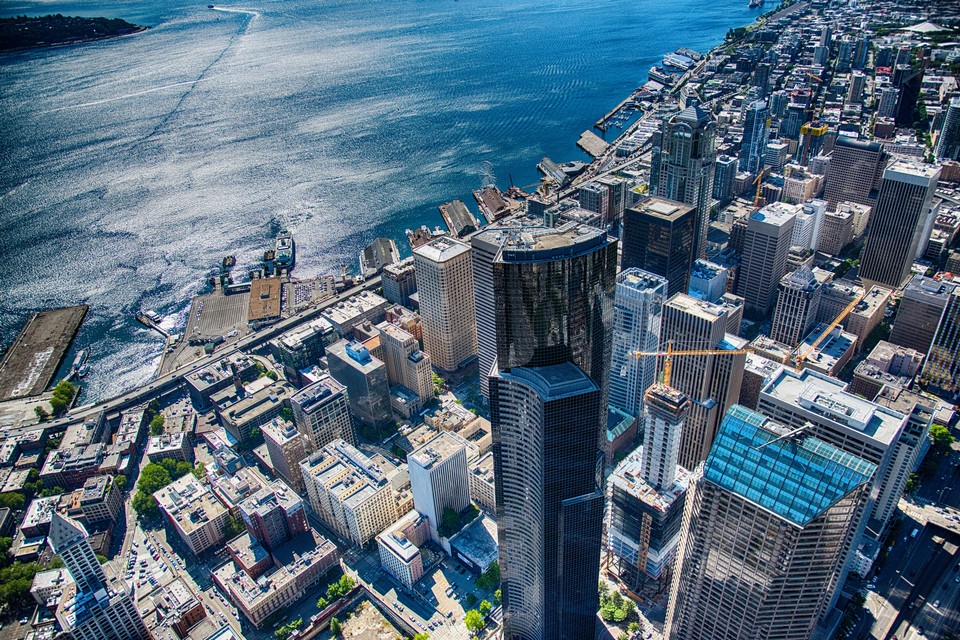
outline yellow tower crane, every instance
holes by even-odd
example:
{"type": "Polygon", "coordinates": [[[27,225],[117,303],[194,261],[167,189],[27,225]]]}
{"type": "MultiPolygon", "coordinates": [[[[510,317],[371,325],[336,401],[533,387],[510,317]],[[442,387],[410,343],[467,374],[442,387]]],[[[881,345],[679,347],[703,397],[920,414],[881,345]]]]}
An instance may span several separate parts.
{"type": "Polygon", "coordinates": [[[770,168],[768,167],[762,169],[757,177],[754,182],[756,185],[756,191],[755,198],[753,202],[753,207],[759,209],[759,205],[760,201],[762,186],[763,179],[766,173],[770,168]]]}
{"type": "Polygon", "coordinates": [[[637,351],[631,352],[631,355],[638,358],[652,356],[665,358],[664,364],[662,385],[670,386],[671,375],[672,371],[672,358],[679,357],[701,355],[740,355],[749,353],[751,351],[745,349],[733,350],[722,350],[718,349],[706,350],[674,350],[672,342],[668,342],[666,351],[645,352],[641,351],[637,351]]]}
{"type": "MultiPolygon", "coordinates": [[[[798,345],[794,351],[796,355],[794,359],[796,372],[801,371],[803,364],[806,360],[828,336],[855,308],[865,297],[865,292],[862,291],[857,294],[852,302],[847,305],[844,309],[826,328],[814,342],[801,353],[799,350],[802,344],[798,345]]],[[[787,364],[790,356],[787,355],[783,364],[787,364]]]]}

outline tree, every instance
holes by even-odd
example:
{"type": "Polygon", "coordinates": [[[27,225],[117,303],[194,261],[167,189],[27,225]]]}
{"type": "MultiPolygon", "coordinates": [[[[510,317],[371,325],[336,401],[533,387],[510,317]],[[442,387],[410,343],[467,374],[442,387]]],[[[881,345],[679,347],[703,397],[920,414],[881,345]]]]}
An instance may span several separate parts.
{"type": "Polygon", "coordinates": [[[324,597],[321,597],[317,600],[316,605],[320,611],[324,610],[329,604],[328,600],[324,597]]]}
{"type": "Polygon", "coordinates": [[[289,422],[294,422],[294,413],[290,407],[285,407],[281,409],[279,416],[282,419],[289,422]]]}
{"type": "Polygon", "coordinates": [[[197,464],[191,471],[196,478],[201,481],[205,479],[206,475],[206,468],[205,463],[202,461],[197,463],[197,464]]]}
{"type": "Polygon", "coordinates": [[[278,381],[278,374],[273,370],[267,370],[263,375],[274,381],[278,381]]]}
{"type": "Polygon", "coordinates": [[[628,632],[633,633],[639,632],[642,629],[637,621],[633,621],[628,624],[627,630],[628,632]]]}
{"type": "Polygon", "coordinates": [[[301,626],[303,621],[301,617],[291,621],[281,627],[274,632],[275,637],[278,640],[285,640],[297,629],[301,626]]]}
{"type": "Polygon", "coordinates": [[[472,593],[468,593],[466,597],[467,602],[468,606],[472,606],[476,604],[477,600],[477,597],[472,593]]]}
{"type": "Polygon", "coordinates": [[[24,508],[26,501],[25,496],[20,493],[8,492],[6,493],[0,493],[0,507],[4,507],[8,508],[12,511],[17,511],[24,508]]]}
{"type": "Polygon", "coordinates": [[[121,474],[114,478],[114,482],[116,487],[119,491],[123,491],[126,485],[127,480],[126,476],[121,474]]]}
{"type": "Polygon", "coordinates": [[[158,399],[154,398],[149,403],[147,409],[147,413],[151,416],[158,414],[160,411],[160,405],[158,399]]]}
{"type": "Polygon", "coordinates": [[[40,422],[43,422],[49,419],[50,415],[41,405],[37,405],[34,409],[35,414],[40,422]]]}
{"type": "Polygon", "coordinates": [[[483,618],[477,610],[472,609],[466,612],[464,620],[465,625],[470,633],[478,633],[485,625],[483,618]]]}
{"type": "Polygon", "coordinates": [[[449,507],[445,507],[442,513],[440,527],[438,527],[438,533],[443,537],[449,537],[456,533],[460,520],[459,514],[453,509],[449,507]]]}
{"type": "Polygon", "coordinates": [[[50,404],[55,415],[59,415],[68,407],[74,396],[76,390],[73,384],[66,380],[62,380],[54,389],[50,400],[50,404]]]}
{"type": "Polygon", "coordinates": [[[61,495],[67,491],[63,488],[58,486],[52,486],[54,487],[44,488],[40,493],[40,497],[43,498],[61,495]]]}
{"type": "Polygon", "coordinates": [[[501,589],[498,588],[494,593],[494,597],[497,604],[500,604],[502,601],[502,594],[501,589]]]}
{"type": "Polygon", "coordinates": [[[429,638],[429,634],[425,632],[420,632],[413,636],[412,640],[428,640],[429,638]]]}
{"type": "Polygon", "coordinates": [[[342,630],[342,625],[337,617],[332,617],[330,621],[330,627],[329,627],[331,634],[335,637],[340,635],[342,630]]]}
{"type": "Polygon", "coordinates": [[[480,614],[485,617],[489,614],[492,609],[492,604],[487,600],[485,599],[480,602],[478,609],[480,614]]]}
{"type": "Polygon", "coordinates": [[[227,540],[230,540],[242,534],[246,529],[242,520],[238,517],[231,514],[227,517],[227,521],[224,526],[224,535],[227,540]]]}
{"type": "Polygon", "coordinates": [[[499,565],[497,561],[493,561],[487,568],[481,576],[476,580],[476,584],[480,589],[489,590],[499,585],[501,577],[499,565]]]}
{"type": "Polygon", "coordinates": [[[164,430],[165,419],[162,413],[154,416],[150,423],[149,429],[151,436],[159,436],[163,434],[164,430]]]}
{"type": "Polygon", "coordinates": [[[952,435],[947,427],[941,424],[933,424],[929,430],[929,434],[934,450],[941,455],[949,452],[951,446],[955,440],[954,436],[952,435]]]}

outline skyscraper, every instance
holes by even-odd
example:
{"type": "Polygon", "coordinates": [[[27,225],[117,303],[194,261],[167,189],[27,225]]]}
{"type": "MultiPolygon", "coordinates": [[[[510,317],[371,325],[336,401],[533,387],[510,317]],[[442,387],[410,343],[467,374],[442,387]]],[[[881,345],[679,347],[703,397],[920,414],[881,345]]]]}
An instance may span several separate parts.
{"type": "Polygon", "coordinates": [[[821,292],[821,284],[814,275],[810,268],[804,265],[783,277],[778,286],[778,298],[774,310],[773,321],[770,333],[771,338],[791,347],[798,345],[815,323],[821,292]]]}
{"type": "Polygon", "coordinates": [[[667,296],[667,279],[639,269],[627,269],[618,274],[615,294],[609,404],[631,415],[639,417],[643,409],[643,394],[655,382],[656,358],[649,356],[639,358],[630,354],[635,351],[658,351],[659,345],[662,305],[667,296]]]}
{"type": "MultiPolygon", "coordinates": [[[[291,397],[291,406],[296,426],[302,434],[308,437],[314,448],[319,448],[338,438],[351,443],[355,442],[351,417],[349,400],[345,386],[329,375],[324,375],[316,382],[303,388],[291,397]]],[[[290,473],[299,474],[298,468],[293,468],[290,473]]]]}
{"type": "Polygon", "coordinates": [[[52,549],[62,560],[75,584],[64,585],[56,616],[63,630],[77,640],[126,640],[145,639],[151,637],[141,619],[128,586],[117,578],[109,581],[89,542],[87,532],[80,523],[55,511],[52,517],[48,540],[52,549]]]}
{"type": "Polygon", "coordinates": [[[756,100],[748,105],[744,117],[744,128],[740,151],[740,170],[751,175],[757,175],[763,167],[765,148],[767,143],[769,115],[766,100],[756,100]]]}
{"type": "MultiPolygon", "coordinates": [[[[466,442],[457,434],[443,431],[412,452],[407,459],[415,510],[428,518],[431,534],[438,542],[443,528],[443,517],[445,509],[450,509],[458,514],[465,510],[470,504],[469,473],[466,450],[466,442]]],[[[442,535],[452,535],[444,531],[442,535]]]]}
{"type": "Polygon", "coordinates": [[[809,640],[837,588],[844,561],[844,541],[848,538],[876,466],[807,434],[793,432],[742,406],[729,409],[700,477],[695,479],[688,495],[666,620],[665,637],[674,640],[698,639],[809,640]]]}
{"type": "Polygon", "coordinates": [[[656,197],[650,197],[625,210],[621,264],[622,269],[638,268],[667,278],[670,295],[687,291],[692,264],[696,258],[695,249],[697,217],[696,209],[689,205],[656,197]]]}
{"type": "Polygon", "coordinates": [[[713,192],[714,166],[716,158],[716,124],[708,113],[701,108],[697,100],[691,99],[683,111],[663,121],[659,151],[655,146],[653,167],[657,168],[657,176],[651,175],[651,193],[662,198],[691,205],[696,211],[695,234],[693,244],[695,257],[705,257],[707,231],[709,223],[710,201],[713,192]]]}
{"type": "Polygon", "coordinates": [[[504,638],[579,640],[594,637],[603,502],[601,438],[605,428],[616,264],[616,242],[598,229],[568,225],[555,229],[524,229],[507,237],[493,267],[497,360],[489,385],[493,433],[500,562],[502,581],[504,638]]]}
{"type": "Polygon", "coordinates": [[[960,159],[960,96],[951,98],[945,114],[943,125],[939,133],[935,150],[936,159],[939,161],[960,159]]]}
{"type": "Polygon", "coordinates": [[[922,380],[942,391],[953,393],[960,391],[960,287],[956,287],[950,294],[939,324],[922,373],[922,380]]]}
{"type": "Polygon", "coordinates": [[[887,157],[880,143],[852,139],[848,136],[840,135],[835,141],[827,174],[824,196],[832,210],[839,202],[850,201],[872,206],[871,193],[878,185],[886,164],[887,157]]]}
{"type": "MultiPolygon", "coordinates": [[[[342,340],[330,346],[327,350],[330,375],[346,389],[351,413],[358,421],[367,427],[379,430],[392,424],[392,420],[389,396],[389,386],[385,363],[371,355],[367,347],[358,342],[342,340]]],[[[329,440],[321,444],[320,440],[316,440],[314,445],[318,448],[326,444],[329,440]]],[[[343,438],[351,442],[350,438],[343,438]]]]}
{"type": "Polygon", "coordinates": [[[715,174],[712,194],[715,199],[720,200],[725,200],[734,196],[734,184],[738,168],[738,162],[737,158],[730,156],[723,155],[718,157],[715,163],[715,174]]]}
{"type": "Polygon", "coordinates": [[[452,372],[471,360],[477,353],[477,332],[473,292],[473,275],[469,245],[446,237],[439,237],[413,250],[423,331],[424,350],[431,356],[433,365],[442,370],[452,372]]]}
{"type": "Polygon", "coordinates": [[[945,280],[937,280],[920,275],[916,275],[905,285],[889,341],[898,345],[913,349],[925,355],[930,351],[941,320],[951,295],[959,285],[945,280]]]}
{"type": "Polygon", "coordinates": [[[744,246],[737,286],[737,294],[744,298],[747,306],[764,312],[768,311],[775,299],[777,284],[787,270],[787,257],[792,241],[792,236],[797,212],[801,210],[799,206],[782,203],[773,203],[750,215],[744,236],[744,246]]]}
{"type": "Polygon", "coordinates": [[[902,285],[908,276],[924,231],[925,216],[928,212],[940,175],[940,167],[905,160],[897,160],[885,170],[876,206],[870,218],[870,228],[862,255],[859,276],[868,287],[878,283],[895,289],[902,285]]]}
{"type": "MultiPolygon", "coordinates": [[[[724,412],[738,400],[742,383],[745,355],[704,355],[679,357],[673,360],[670,386],[689,397],[691,404],[680,439],[679,464],[687,469],[694,469],[707,455],[724,412]]],[[[727,311],[723,306],[694,298],[685,294],[677,294],[669,299],[664,305],[661,329],[661,344],[672,342],[675,349],[733,350],[741,348],[747,342],[727,333],[727,311]]]]}

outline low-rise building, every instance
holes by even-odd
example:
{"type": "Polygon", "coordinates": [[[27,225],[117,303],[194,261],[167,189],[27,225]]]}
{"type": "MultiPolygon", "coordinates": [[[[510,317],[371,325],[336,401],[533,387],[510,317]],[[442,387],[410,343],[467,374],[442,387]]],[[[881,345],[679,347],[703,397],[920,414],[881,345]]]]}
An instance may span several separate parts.
{"type": "Polygon", "coordinates": [[[390,304],[386,299],[370,291],[363,291],[357,294],[339,302],[325,310],[322,315],[334,328],[341,337],[348,337],[352,334],[355,327],[363,322],[368,321],[375,324],[383,320],[385,310],[390,304]]]}
{"type": "Polygon", "coordinates": [[[98,474],[105,455],[105,446],[101,443],[97,442],[91,444],[66,447],[61,442],[61,447],[49,453],[39,475],[45,487],[62,487],[66,489],[78,488],[89,478],[98,474]]]}
{"type": "Polygon", "coordinates": [[[227,432],[238,441],[243,442],[249,439],[251,432],[254,428],[258,429],[279,415],[283,409],[290,407],[290,397],[295,393],[296,389],[284,382],[275,382],[266,376],[256,380],[243,387],[234,387],[226,389],[213,396],[218,416],[227,432]]]}
{"type": "Polygon", "coordinates": [[[235,353],[200,367],[187,374],[184,378],[193,404],[200,409],[205,409],[213,403],[212,396],[218,392],[234,385],[238,381],[242,383],[255,380],[259,374],[255,361],[245,354],[235,353]]]}
{"type": "Polygon", "coordinates": [[[122,491],[116,486],[113,476],[97,476],[86,481],[81,491],[80,500],[80,506],[85,524],[89,527],[96,527],[97,525],[116,522],[122,503],[122,491]]]}
{"type": "Polygon", "coordinates": [[[164,459],[168,458],[179,461],[193,462],[193,451],[190,436],[186,431],[179,433],[167,433],[149,438],[146,450],[146,456],[150,462],[159,462],[164,459]]]}
{"type": "Polygon", "coordinates": [[[857,336],[847,332],[838,327],[831,330],[827,336],[821,339],[823,333],[827,330],[827,325],[821,323],[814,327],[797,348],[798,353],[805,356],[802,367],[833,376],[837,376],[856,351],[857,336]],[[819,340],[819,344],[814,348],[814,344],[819,340]]]}
{"type": "Polygon", "coordinates": [[[318,363],[325,352],[325,347],[339,339],[336,330],[325,318],[320,317],[284,333],[268,343],[271,352],[278,363],[283,366],[286,379],[296,381],[300,371],[318,363]]]}
{"type": "Polygon", "coordinates": [[[471,498],[473,502],[490,514],[496,514],[496,498],[493,453],[491,452],[470,463],[470,470],[469,481],[471,498]]]}
{"type": "Polygon", "coordinates": [[[224,529],[228,516],[228,511],[216,498],[212,492],[191,474],[189,473],[153,494],[161,509],[190,551],[196,555],[221,544],[224,537],[224,529]]]}
{"type": "Polygon", "coordinates": [[[66,584],[71,579],[66,569],[62,568],[58,568],[40,572],[35,574],[30,592],[37,604],[48,609],[55,606],[61,595],[66,584]]]}
{"type": "Polygon", "coordinates": [[[429,525],[426,517],[413,510],[376,536],[381,566],[404,586],[409,589],[423,576],[424,568],[420,548],[430,537],[429,525]]]}
{"type": "Polygon", "coordinates": [[[869,400],[873,400],[884,386],[909,389],[915,376],[920,370],[924,355],[914,350],[885,341],[880,341],[870,354],[856,367],[850,389],[851,393],[861,395],[869,400]]]}

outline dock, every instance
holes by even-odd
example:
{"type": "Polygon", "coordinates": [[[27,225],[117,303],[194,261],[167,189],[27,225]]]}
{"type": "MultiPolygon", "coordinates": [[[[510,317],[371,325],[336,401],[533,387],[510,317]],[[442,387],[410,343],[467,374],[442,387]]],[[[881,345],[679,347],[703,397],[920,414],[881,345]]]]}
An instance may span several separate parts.
{"type": "Polygon", "coordinates": [[[576,144],[593,158],[599,158],[605,153],[610,145],[591,131],[587,130],[582,133],[576,144]]]}
{"type": "Polygon", "coordinates": [[[38,395],[49,386],[70,347],[79,328],[89,309],[86,304],[72,307],[49,310],[33,314],[28,320],[6,353],[0,366],[0,401],[38,395]]]}
{"type": "Polygon", "coordinates": [[[438,209],[444,221],[451,233],[458,238],[462,238],[476,231],[480,226],[477,220],[469,210],[465,204],[459,199],[439,205],[438,209]]]}
{"type": "Polygon", "coordinates": [[[631,102],[634,100],[634,93],[632,93],[623,100],[612,109],[594,124],[594,128],[605,130],[607,126],[607,122],[631,102]]]}

